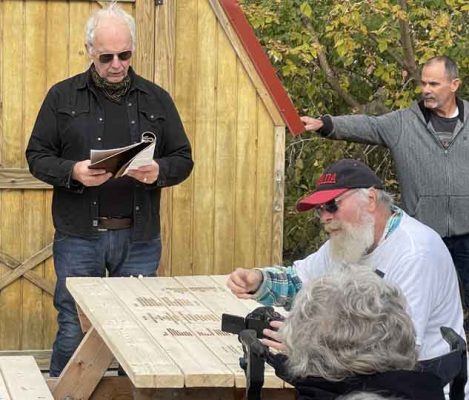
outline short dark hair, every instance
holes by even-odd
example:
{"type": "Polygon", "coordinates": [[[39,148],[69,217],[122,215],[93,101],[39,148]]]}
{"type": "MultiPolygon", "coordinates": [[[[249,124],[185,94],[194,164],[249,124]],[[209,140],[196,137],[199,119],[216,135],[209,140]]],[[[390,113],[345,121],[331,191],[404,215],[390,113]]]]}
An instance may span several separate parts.
{"type": "Polygon", "coordinates": [[[458,71],[458,67],[456,63],[450,58],[447,56],[443,55],[441,56],[436,56],[431,58],[424,63],[423,67],[433,64],[437,62],[443,62],[445,66],[445,71],[448,78],[450,80],[458,79],[459,75],[458,71]]]}

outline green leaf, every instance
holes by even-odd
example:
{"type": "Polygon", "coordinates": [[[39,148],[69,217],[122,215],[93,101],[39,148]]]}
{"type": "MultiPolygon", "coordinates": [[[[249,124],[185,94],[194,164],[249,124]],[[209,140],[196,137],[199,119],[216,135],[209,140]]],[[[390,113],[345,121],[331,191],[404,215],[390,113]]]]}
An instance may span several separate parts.
{"type": "Polygon", "coordinates": [[[313,17],[312,16],[312,9],[308,2],[303,2],[300,6],[300,10],[302,14],[309,18],[313,17]]]}

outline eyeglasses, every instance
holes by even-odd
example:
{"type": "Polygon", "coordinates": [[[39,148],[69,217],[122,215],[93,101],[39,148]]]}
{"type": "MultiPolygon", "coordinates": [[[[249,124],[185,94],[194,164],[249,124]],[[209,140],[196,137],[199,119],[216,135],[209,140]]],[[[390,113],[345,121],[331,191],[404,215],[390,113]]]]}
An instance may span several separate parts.
{"type": "Polygon", "coordinates": [[[320,216],[323,211],[325,211],[332,214],[336,213],[339,209],[339,206],[340,202],[353,193],[358,189],[353,189],[346,192],[341,196],[326,203],[319,205],[315,206],[314,209],[317,215],[320,216]]]}
{"type": "Polygon", "coordinates": [[[114,56],[117,56],[119,60],[124,61],[129,60],[132,56],[132,52],[133,51],[130,50],[115,54],[113,53],[108,53],[99,55],[98,60],[99,58],[100,63],[105,64],[109,63],[114,60],[114,56]]]}

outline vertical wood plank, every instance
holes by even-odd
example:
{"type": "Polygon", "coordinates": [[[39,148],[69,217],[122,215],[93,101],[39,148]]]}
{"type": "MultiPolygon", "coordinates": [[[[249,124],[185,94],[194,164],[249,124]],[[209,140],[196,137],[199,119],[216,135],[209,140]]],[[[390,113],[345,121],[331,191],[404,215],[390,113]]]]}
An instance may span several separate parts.
{"type": "Polygon", "coordinates": [[[273,257],[272,236],[274,185],[274,140],[275,136],[273,123],[261,99],[258,97],[257,105],[258,117],[258,148],[263,150],[257,153],[257,164],[258,178],[257,182],[256,225],[257,229],[256,234],[258,240],[256,248],[256,266],[266,266],[272,263],[273,257]]]}
{"type": "Polygon", "coordinates": [[[69,27],[69,3],[57,1],[47,2],[47,23],[46,27],[47,31],[46,36],[47,40],[45,57],[47,61],[46,73],[47,81],[47,88],[60,81],[69,77],[69,36],[70,32],[69,27]]]}
{"type": "Polygon", "coordinates": [[[275,134],[274,139],[274,186],[273,211],[272,254],[272,263],[278,265],[283,265],[283,233],[284,211],[284,195],[285,175],[284,171],[285,167],[285,138],[286,130],[285,126],[276,126],[274,129],[275,134]]]}
{"type": "Polygon", "coordinates": [[[216,133],[217,121],[216,107],[217,91],[217,59],[214,55],[214,51],[217,47],[217,26],[215,16],[206,1],[198,1],[198,26],[197,67],[196,110],[197,117],[196,122],[195,136],[193,140],[194,156],[196,160],[195,169],[193,173],[194,185],[194,223],[193,246],[194,274],[208,274],[213,273],[213,264],[214,242],[218,239],[214,238],[214,210],[215,174],[215,159],[216,133]]]}
{"type": "MultiPolygon", "coordinates": [[[[2,92],[3,100],[3,145],[2,164],[6,167],[21,167],[24,134],[23,111],[23,86],[24,56],[23,52],[24,40],[24,3],[15,1],[3,1],[3,12],[9,17],[3,19],[3,48],[2,70],[3,82],[2,92]]],[[[22,282],[18,279],[0,292],[0,349],[21,349],[21,312],[22,282]]],[[[20,260],[22,253],[22,242],[18,234],[22,229],[22,219],[23,201],[21,191],[2,191],[0,196],[2,215],[0,248],[10,256],[20,260]]]]}
{"type": "MultiPolygon", "coordinates": [[[[4,57],[3,50],[5,45],[4,40],[4,2],[0,0],[0,104],[4,104],[5,99],[4,95],[3,84],[3,78],[4,74],[3,71],[4,57]]],[[[3,106],[1,106],[0,109],[0,166],[3,166],[3,151],[4,143],[4,123],[3,121],[4,117],[3,106]]],[[[1,210],[1,196],[0,198],[0,212],[1,210]]]]}
{"type": "MultiPolygon", "coordinates": [[[[6,350],[11,349],[21,349],[22,333],[22,286],[20,278],[5,288],[0,293],[0,349],[6,350]]],[[[21,259],[22,251],[22,242],[19,237],[18,233],[23,229],[22,221],[23,203],[23,197],[21,191],[15,191],[7,193],[3,192],[1,196],[2,206],[2,210],[9,210],[2,214],[1,235],[0,247],[2,251],[19,260],[21,259]]]]}
{"type": "Polygon", "coordinates": [[[215,225],[214,234],[215,240],[214,271],[215,275],[233,267],[235,231],[234,211],[235,199],[236,143],[237,121],[237,59],[224,32],[220,26],[218,32],[218,68],[217,85],[218,89],[217,106],[217,137],[215,161],[216,165],[215,180],[216,191],[215,198],[215,225]]]}
{"type": "MultiPolygon", "coordinates": [[[[257,201],[256,195],[257,185],[257,153],[259,149],[257,145],[257,97],[256,92],[242,64],[238,62],[238,94],[237,104],[238,109],[237,122],[238,127],[237,134],[236,185],[236,200],[235,209],[236,223],[235,252],[234,267],[253,267],[255,263],[256,235],[256,210],[254,206],[257,201]]],[[[229,269],[220,269],[218,273],[229,273],[229,269]]]]}
{"type": "Polygon", "coordinates": [[[135,68],[138,74],[149,80],[153,80],[154,76],[155,54],[155,45],[154,41],[155,35],[155,5],[154,0],[140,0],[135,3],[135,12],[137,44],[136,54],[134,58],[135,68]]]}
{"type": "MultiPolygon", "coordinates": [[[[57,314],[53,305],[53,298],[43,291],[44,312],[43,317],[44,321],[43,330],[44,343],[43,348],[48,349],[52,348],[53,341],[54,341],[57,329],[57,322],[56,320],[57,314]]],[[[45,225],[43,226],[44,232],[43,234],[47,243],[50,243],[53,239],[53,234],[54,230],[51,215],[52,191],[50,190],[45,193],[44,209],[47,217],[45,225]]],[[[45,261],[44,266],[45,272],[44,277],[51,282],[56,282],[56,276],[52,257],[45,261]]]]}
{"type": "Polygon", "coordinates": [[[22,158],[24,132],[23,115],[23,87],[22,83],[24,78],[23,72],[25,63],[23,50],[24,42],[24,21],[23,17],[24,9],[24,3],[16,1],[4,1],[4,11],[8,18],[4,19],[4,41],[2,65],[3,71],[3,151],[2,158],[3,166],[8,167],[22,167],[22,158]]]}
{"type": "MultiPolygon", "coordinates": [[[[204,79],[197,75],[196,67],[197,63],[197,0],[177,1],[176,18],[176,45],[175,100],[190,141],[193,142],[196,117],[195,96],[197,79],[204,79]]],[[[192,202],[193,186],[193,175],[189,179],[173,188],[172,211],[171,266],[171,275],[191,275],[193,271],[192,262],[192,240],[193,218],[192,202]]]]}
{"type": "MultiPolygon", "coordinates": [[[[25,74],[23,83],[28,99],[24,104],[25,139],[24,144],[28,141],[40,105],[44,96],[46,84],[44,71],[46,67],[45,53],[46,43],[45,33],[46,13],[46,7],[44,2],[25,2],[25,38],[36,38],[32,40],[25,40],[24,45],[25,59],[29,61],[24,65],[25,74]]],[[[44,321],[42,317],[44,308],[42,300],[42,290],[26,280],[22,279],[23,288],[22,295],[22,326],[23,332],[21,345],[23,349],[41,349],[44,343],[43,332],[43,325],[44,321]]],[[[24,199],[23,222],[23,231],[21,235],[24,243],[21,260],[26,259],[39,250],[45,245],[43,234],[43,225],[45,221],[44,194],[43,190],[23,190],[24,199]]],[[[44,276],[44,264],[41,263],[33,270],[41,276],[44,276]]],[[[22,157],[24,164],[26,160],[22,157]]]]}
{"type": "MultiPolygon", "coordinates": [[[[42,349],[44,344],[43,329],[44,320],[43,318],[44,308],[42,290],[30,282],[22,278],[23,289],[22,294],[22,329],[23,329],[21,349],[42,349]]],[[[44,195],[43,191],[29,190],[24,190],[23,230],[22,237],[24,241],[24,245],[22,257],[23,260],[40,250],[45,244],[42,233],[45,219],[44,210],[44,195]]],[[[41,263],[32,270],[41,276],[44,276],[44,263],[41,263]]]]}
{"type": "Polygon", "coordinates": [[[70,23],[69,28],[69,35],[70,39],[69,46],[68,62],[69,66],[69,76],[73,76],[84,71],[89,67],[90,63],[85,47],[85,24],[92,11],[90,6],[91,2],[71,1],[69,8],[69,19],[70,23]]]}
{"type": "MultiPolygon", "coordinates": [[[[176,35],[176,6],[177,0],[173,0],[155,8],[155,82],[169,92],[174,99],[175,93],[175,57],[176,35]]],[[[172,221],[172,188],[166,188],[162,190],[160,209],[161,234],[162,242],[162,254],[158,274],[164,276],[171,276],[171,270],[170,265],[172,241],[171,243],[172,221]]]]}
{"type": "Polygon", "coordinates": [[[156,8],[155,13],[155,70],[154,81],[166,90],[172,95],[174,95],[175,63],[176,33],[176,8],[177,0],[165,2],[156,8]]]}

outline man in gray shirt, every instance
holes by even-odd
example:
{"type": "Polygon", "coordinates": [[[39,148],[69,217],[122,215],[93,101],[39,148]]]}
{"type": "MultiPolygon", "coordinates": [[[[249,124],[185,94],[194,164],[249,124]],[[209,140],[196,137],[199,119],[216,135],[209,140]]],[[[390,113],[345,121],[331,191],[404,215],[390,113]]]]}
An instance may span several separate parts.
{"type": "Polygon", "coordinates": [[[422,100],[414,103],[408,108],[375,117],[363,115],[337,116],[324,115],[320,118],[302,117],[306,130],[316,131],[325,138],[381,145],[389,148],[394,160],[401,192],[402,208],[410,215],[431,227],[441,235],[451,254],[462,283],[464,291],[463,302],[466,309],[469,304],[469,114],[469,102],[456,97],[456,92],[460,84],[457,65],[447,56],[438,56],[430,59],[424,64],[421,75],[422,100]]]}

